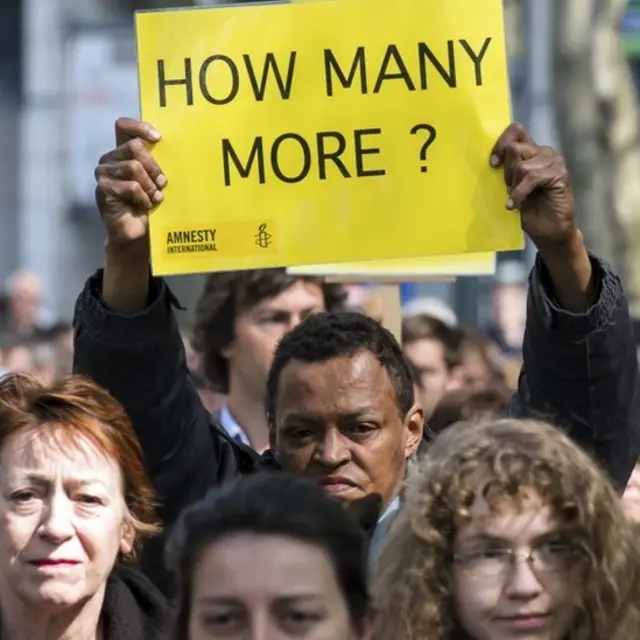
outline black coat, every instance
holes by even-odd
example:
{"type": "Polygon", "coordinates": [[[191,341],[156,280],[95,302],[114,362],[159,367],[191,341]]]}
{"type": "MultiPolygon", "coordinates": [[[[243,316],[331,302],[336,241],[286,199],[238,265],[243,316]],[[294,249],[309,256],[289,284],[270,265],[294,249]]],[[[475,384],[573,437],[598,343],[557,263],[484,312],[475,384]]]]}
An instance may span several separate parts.
{"type": "MultiPolygon", "coordinates": [[[[174,312],[178,303],[162,279],[152,279],[150,305],[138,314],[122,314],[106,309],[101,296],[102,275],[99,270],[88,282],[77,300],[75,316],[75,373],[87,375],[114,394],[127,410],[139,437],[153,484],[161,501],[164,526],[170,529],[183,507],[204,496],[208,489],[240,474],[278,466],[270,453],[261,456],[227,438],[203,405],[187,369],[182,340],[174,312]]],[[[509,406],[508,416],[547,418],[565,429],[575,441],[593,453],[620,489],[625,486],[640,452],[640,393],[635,343],[626,298],[621,282],[605,263],[592,259],[599,290],[595,304],[583,315],[563,311],[555,300],[547,271],[539,259],[530,276],[527,321],[523,349],[524,364],[518,388],[509,406]]],[[[157,585],[167,592],[169,583],[162,567],[162,538],[148,542],[143,567],[157,585]]]]}
{"type": "Polygon", "coordinates": [[[165,640],[168,636],[170,620],[168,604],[165,598],[158,590],[141,572],[127,568],[119,568],[114,570],[108,579],[102,612],[108,640],[165,640]]]}

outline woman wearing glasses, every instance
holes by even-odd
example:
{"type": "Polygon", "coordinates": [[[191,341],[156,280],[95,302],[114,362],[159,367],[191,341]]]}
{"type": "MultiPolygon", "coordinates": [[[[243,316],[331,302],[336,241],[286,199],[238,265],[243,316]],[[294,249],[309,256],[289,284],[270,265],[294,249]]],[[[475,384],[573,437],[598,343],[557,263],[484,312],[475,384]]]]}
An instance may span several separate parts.
{"type": "Polygon", "coordinates": [[[561,432],[541,422],[501,420],[482,424],[459,423],[446,430],[435,441],[407,484],[405,504],[384,550],[375,589],[381,616],[380,640],[627,640],[640,634],[640,552],[631,526],[611,485],[592,460],[561,432]]]}

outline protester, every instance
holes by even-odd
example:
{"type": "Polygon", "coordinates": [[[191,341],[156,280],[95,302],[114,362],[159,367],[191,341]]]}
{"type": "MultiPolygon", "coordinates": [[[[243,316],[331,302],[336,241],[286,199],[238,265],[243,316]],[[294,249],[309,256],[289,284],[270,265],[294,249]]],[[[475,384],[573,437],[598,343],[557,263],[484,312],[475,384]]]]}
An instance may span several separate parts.
{"type": "Polygon", "coordinates": [[[11,275],[7,283],[4,309],[0,316],[0,332],[13,334],[28,338],[47,330],[53,323],[53,317],[43,305],[43,286],[41,280],[36,274],[25,271],[18,271],[11,275]]]}
{"type": "Polygon", "coordinates": [[[464,325],[459,327],[462,337],[461,349],[462,387],[470,387],[476,389],[481,389],[496,384],[506,384],[505,371],[508,359],[500,353],[497,345],[488,337],[473,327],[464,325]]]}
{"type": "Polygon", "coordinates": [[[153,505],[153,493],[144,468],[142,453],[129,420],[118,403],[93,383],[80,379],[68,379],[50,388],[23,374],[9,374],[0,383],[0,637],[15,640],[52,640],[109,638],[115,640],[160,640],[168,622],[165,600],[144,576],[126,565],[135,559],[143,538],[157,531],[153,505]]]}
{"type": "Polygon", "coordinates": [[[420,314],[407,317],[402,322],[402,344],[405,355],[412,364],[420,370],[422,386],[425,390],[421,397],[427,421],[429,420],[436,406],[445,393],[461,387],[464,382],[464,373],[462,355],[463,335],[458,328],[449,326],[443,322],[430,316],[420,314]]]}
{"type": "Polygon", "coordinates": [[[269,446],[268,426],[264,409],[267,376],[276,345],[284,334],[312,313],[340,308],[346,296],[340,285],[326,284],[315,278],[301,278],[289,275],[282,268],[212,274],[208,278],[197,306],[194,333],[194,346],[202,355],[202,372],[212,389],[226,395],[227,399],[218,416],[220,425],[233,439],[263,453],[269,446]]]}
{"type": "Polygon", "coordinates": [[[356,520],[315,484],[283,473],[254,475],[213,491],[184,512],[167,546],[167,564],[172,570],[179,585],[173,639],[178,640],[269,638],[312,638],[316,640],[367,640],[372,638],[374,618],[368,591],[366,556],[366,539],[356,520]]]}
{"type": "Polygon", "coordinates": [[[503,415],[507,409],[511,395],[510,389],[503,384],[496,384],[481,388],[467,387],[449,392],[441,399],[428,423],[431,432],[435,435],[440,433],[446,428],[460,421],[474,421],[491,418],[497,418],[503,415]]]}
{"type": "MultiPolygon", "coordinates": [[[[396,340],[373,320],[357,314],[311,315],[281,341],[270,372],[268,394],[270,451],[261,456],[225,435],[203,406],[185,364],[184,348],[173,310],[177,303],[162,279],[149,277],[148,212],[161,199],[166,180],[144,143],[158,140],[149,125],[130,120],[117,121],[117,148],[104,156],[96,170],[98,204],[107,229],[106,268],[89,279],[76,305],[75,370],[91,377],[113,393],[124,404],[140,438],[149,472],[162,504],[162,522],[169,528],[186,505],[202,497],[210,487],[257,469],[278,467],[316,480],[362,511],[363,524],[372,536],[370,558],[373,563],[398,506],[397,497],[407,464],[421,439],[424,411],[414,404],[412,378],[396,340]]],[[[511,415],[546,414],[562,425],[578,443],[591,450],[622,490],[639,453],[638,373],[626,299],[619,279],[604,264],[588,256],[576,226],[568,177],[562,159],[546,148],[536,146],[519,125],[511,125],[500,138],[492,154],[492,165],[503,169],[513,208],[520,209],[522,225],[540,250],[532,275],[524,352],[524,372],[509,408],[511,415]]],[[[148,548],[146,570],[160,586],[168,588],[159,557],[161,541],[148,548]]]]}
{"type": "Polygon", "coordinates": [[[438,436],[426,456],[420,461],[406,487],[404,503],[383,551],[375,587],[376,604],[380,613],[379,640],[503,640],[521,638],[532,640],[626,640],[637,637],[640,629],[640,542],[626,518],[613,488],[596,463],[560,431],[546,424],[532,421],[502,420],[483,424],[459,423],[438,436]]]}

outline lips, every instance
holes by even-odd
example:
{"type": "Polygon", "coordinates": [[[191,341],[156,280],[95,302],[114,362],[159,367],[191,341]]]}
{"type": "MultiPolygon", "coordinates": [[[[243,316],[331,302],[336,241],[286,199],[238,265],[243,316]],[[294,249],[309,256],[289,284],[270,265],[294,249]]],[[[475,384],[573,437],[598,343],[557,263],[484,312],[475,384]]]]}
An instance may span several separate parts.
{"type": "Polygon", "coordinates": [[[507,616],[499,618],[501,622],[514,629],[527,630],[537,629],[546,626],[551,616],[550,614],[541,614],[533,613],[531,614],[520,614],[512,616],[507,616]]]}
{"type": "Polygon", "coordinates": [[[32,561],[29,563],[37,567],[59,567],[61,568],[75,566],[81,563],[74,560],[68,559],[44,559],[32,561]]]}
{"type": "Polygon", "coordinates": [[[326,491],[334,495],[339,495],[355,489],[359,489],[358,485],[357,485],[349,479],[341,476],[331,476],[320,479],[320,484],[324,487],[326,491]]]}

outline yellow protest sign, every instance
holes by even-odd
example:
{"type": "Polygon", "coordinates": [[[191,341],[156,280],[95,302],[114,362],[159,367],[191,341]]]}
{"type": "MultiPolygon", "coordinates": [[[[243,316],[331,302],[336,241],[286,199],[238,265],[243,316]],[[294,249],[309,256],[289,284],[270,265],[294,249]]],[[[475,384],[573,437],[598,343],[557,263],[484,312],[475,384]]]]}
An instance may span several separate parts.
{"type": "Polygon", "coordinates": [[[516,249],[523,247],[518,217],[505,209],[506,193],[501,172],[491,169],[488,161],[493,144],[510,120],[501,0],[400,0],[372,5],[367,0],[231,6],[136,13],[136,30],[142,118],[152,123],[164,137],[152,150],[168,179],[164,201],[151,216],[152,263],[157,275],[318,263],[358,261],[516,249]]]}
{"type": "Polygon", "coordinates": [[[496,267],[496,253],[489,253],[450,255],[421,258],[390,259],[372,262],[345,263],[295,266],[286,270],[293,275],[308,275],[356,278],[361,278],[366,281],[381,278],[387,279],[394,278],[400,283],[404,279],[429,279],[434,277],[491,275],[495,273],[496,267]]]}

